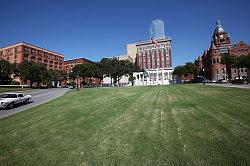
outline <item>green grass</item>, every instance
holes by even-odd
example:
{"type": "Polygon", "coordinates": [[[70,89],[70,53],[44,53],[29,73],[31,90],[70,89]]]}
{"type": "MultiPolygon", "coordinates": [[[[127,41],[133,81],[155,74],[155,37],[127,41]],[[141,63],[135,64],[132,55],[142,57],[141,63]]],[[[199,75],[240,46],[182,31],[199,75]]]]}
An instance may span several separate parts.
{"type": "Polygon", "coordinates": [[[10,92],[21,91],[29,90],[31,88],[26,88],[22,89],[20,86],[20,88],[14,87],[0,87],[0,93],[6,92],[10,92]]]}
{"type": "Polygon", "coordinates": [[[78,92],[72,91],[61,97],[51,102],[0,120],[0,165],[220,165],[250,165],[250,89],[227,88],[198,85],[172,85],[168,86],[113,88],[98,88],[82,89],[78,92]]]}

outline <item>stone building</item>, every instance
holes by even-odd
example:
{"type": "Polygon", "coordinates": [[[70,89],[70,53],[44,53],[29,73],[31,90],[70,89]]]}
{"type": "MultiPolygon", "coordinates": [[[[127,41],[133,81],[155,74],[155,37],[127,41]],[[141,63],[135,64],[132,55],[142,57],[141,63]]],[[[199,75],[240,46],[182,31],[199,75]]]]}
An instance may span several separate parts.
{"type": "MultiPolygon", "coordinates": [[[[212,81],[226,80],[228,79],[228,75],[231,71],[232,75],[232,79],[237,79],[236,72],[237,74],[236,69],[232,69],[230,72],[226,67],[226,65],[222,64],[221,61],[222,57],[231,55],[232,56],[240,56],[250,54],[250,50],[248,45],[243,42],[237,43],[239,44],[234,44],[231,42],[231,38],[228,32],[225,31],[222,26],[219,20],[218,22],[217,20],[216,25],[212,38],[210,46],[210,48],[204,51],[203,55],[198,57],[195,61],[195,63],[197,66],[199,70],[203,70],[205,78],[206,79],[212,81]]],[[[241,68],[243,69],[240,69],[240,73],[241,77],[243,76],[247,76],[247,71],[245,68],[241,68]]]]}

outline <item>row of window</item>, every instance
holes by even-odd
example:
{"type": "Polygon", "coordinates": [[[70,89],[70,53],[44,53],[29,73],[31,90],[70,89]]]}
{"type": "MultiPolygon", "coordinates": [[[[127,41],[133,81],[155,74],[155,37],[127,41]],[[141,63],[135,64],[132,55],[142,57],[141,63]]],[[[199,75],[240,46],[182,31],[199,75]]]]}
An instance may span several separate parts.
{"type": "MultiPolygon", "coordinates": [[[[247,72],[247,69],[245,69],[241,68],[240,71],[242,73],[247,72]]],[[[225,69],[223,67],[221,70],[222,75],[223,74],[225,74],[225,69]]],[[[234,69],[234,73],[237,73],[237,71],[238,70],[234,69]]],[[[219,69],[217,69],[217,74],[219,74],[219,69]]]]}
{"type": "MultiPolygon", "coordinates": [[[[158,60],[156,64],[154,63],[152,63],[152,68],[159,68],[163,66],[166,67],[170,67],[170,64],[168,63],[163,63],[165,62],[160,63],[158,60]]],[[[142,68],[151,68],[151,63],[147,63],[145,62],[143,63],[139,63],[139,66],[142,68]]]]}
{"type": "Polygon", "coordinates": [[[40,51],[35,49],[32,49],[25,47],[24,50],[25,53],[31,53],[35,55],[39,55],[49,57],[51,59],[60,60],[58,61],[63,61],[63,58],[57,56],[49,53],[47,52],[40,51]]]}
{"type": "MultiPolygon", "coordinates": [[[[242,73],[247,72],[247,69],[242,69],[241,67],[240,72],[242,73]]],[[[237,71],[238,70],[234,69],[234,73],[237,73],[237,71]]]]}
{"type": "Polygon", "coordinates": [[[248,52],[248,49],[247,48],[244,48],[240,49],[236,49],[236,52],[248,52]]]}
{"type": "Polygon", "coordinates": [[[229,39],[228,37],[225,41],[225,39],[221,39],[219,40],[220,42],[221,43],[230,41],[229,40],[229,39]]]}
{"type": "MultiPolygon", "coordinates": [[[[142,62],[142,60],[145,62],[147,58],[148,62],[152,61],[151,60],[150,56],[139,56],[138,60],[139,58],[139,62],[142,62]]],[[[153,54],[152,56],[152,60],[154,63],[155,57],[159,62],[160,56],[158,55],[154,56],[153,54]]],[[[165,56],[165,59],[163,54],[161,57],[162,60],[166,59],[164,60],[167,60],[167,62],[170,58],[167,56],[165,56]]]]}
{"type": "MultiPolygon", "coordinates": [[[[164,50],[165,50],[166,54],[168,55],[169,54],[169,50],[167,49],[158,49],[156,50],[151,52],[153,55],[156,54],[161,54],[159,53],[164,54],[164,50]]],[[[149,55],[150,54],[150,51],[138,51],[137,54],[140,55],[149,55]]]]}
{"type": "Polygon", "coordinates": [[[219,64],[220,62],[220,58],[212,58],[212,64],[217,64],[215,63],[219,64]]]}
{"type": "Polygon", "coordinates": [[[168,47],[170,47],[170,43],[166,43],[168,44],[161,44],[157,45],[155,44],[147,46],[142,46],[137,48],[137,51],[148,49],[152,49],[160,47],[165,47],[163,48],[168,47]]]}
{"type": "MultiPolygon", "coordinates": [[[[53,61],[48,62],[51,64],[55,63],[53,64],[58,65],[58,62],[53,63],[55,62],[53,61]]],[[[35,56],[31,56],[31,60],[36,60],[36,57],[35,56]]],[[[46,59],[45,58],[43,62],[46,63],[49,61],[46,59]]],[[[38,61],[41,62],[42,62],[42,58],[38,58],[38,61]]],[[[25,58],[28,58],[28,56],[25,56],[25,58]]],[[[59,65],[62,65],[62,63],[59,63],[59,65]]]]}

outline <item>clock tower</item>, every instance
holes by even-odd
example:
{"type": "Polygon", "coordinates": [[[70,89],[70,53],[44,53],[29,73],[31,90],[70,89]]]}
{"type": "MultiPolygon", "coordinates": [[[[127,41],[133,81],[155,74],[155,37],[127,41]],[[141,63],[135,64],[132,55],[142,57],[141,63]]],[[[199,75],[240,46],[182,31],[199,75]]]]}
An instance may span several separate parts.
{"type": "Polygon", "coordinates": [[[220,21],[218,21],[217,20],[216,25],[212,38],[212,40],[216,47],[227,46],[225,45],[231,44],[230,36],[228,32],[224,31],[223,27],[222,26],[220,21]]]}

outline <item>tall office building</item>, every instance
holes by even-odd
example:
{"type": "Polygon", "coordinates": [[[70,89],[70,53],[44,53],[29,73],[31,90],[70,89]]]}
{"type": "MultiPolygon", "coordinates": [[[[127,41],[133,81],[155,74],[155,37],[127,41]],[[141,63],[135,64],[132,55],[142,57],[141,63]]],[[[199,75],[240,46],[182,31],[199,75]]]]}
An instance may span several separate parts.
{"type": "Polygon", "coordinates": [[[162,20],[156,19],[157,20],[153,20],[151,23],[150,30],[150,37],[151,39],[155,39],[164,38],[165,37],[165,33],[164,22],[162,20]]]}

